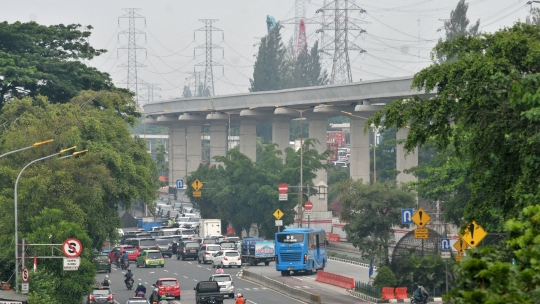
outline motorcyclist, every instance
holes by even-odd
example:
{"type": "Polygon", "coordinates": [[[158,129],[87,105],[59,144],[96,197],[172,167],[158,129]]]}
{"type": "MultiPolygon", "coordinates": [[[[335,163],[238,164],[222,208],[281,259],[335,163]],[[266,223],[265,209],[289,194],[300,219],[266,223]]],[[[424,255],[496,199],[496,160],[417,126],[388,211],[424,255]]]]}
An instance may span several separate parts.
{"type": "Polygon", "coordinates": [[[418,287],[416,287],[414,293],[413,291],[413,296],[416,301],[426,304],[429,296],[429,294],[422,285],[423,284],[414,284],[418,287]]]}
{"type": "Polygon", "coordinates": [[[138,283],[138,285],[135,291],[135,295],[138,296],[141,291],[143,294],[143,298],[146,293],[146,288],[142,283],[138,283]]]}
{"type": "Polygon", "coordinates": [[[117,250],[115,253],[115,261],[118,268],[120,257],[121,259],[121,254],[122,256],[121,250],[117,250]]]}
{"type": "Polygon", "coordinates": [[[105,275],[104,281],[103,281],[101,285],[105,287],[109,287],[111,284],[111,282],[108,275],[105,275]]]}
{"type": "Polygon", "coordinates": [[[178,245],[177,243],[173,241],[172,246],[172,250],[173,254],[177,254],[178,245]]]}
{"type": "Polygon", "coordinates": [[[124,281],[127,287],[128,284],[128,281],[133,278],[133,272],[132,274],[131,269],[127,269],[127,273],[123,276],[125,276],[125,280],[124,281]]]}
{"type": "Polygon", "coordinates": [[[221,265],[218,265],[217,267],[216,274],[223,274],[224,272],[223,267],[222,269],[221,265]]]}
{"type": "Polygon", "coordinates": [[[158,303],[160,298],[158,293],[159,291],[159,289],[158,288],[154,288],[152,295],[151,294],[149,301],[150,299],[150,303],[158,303]]]}
{"type": "Polygon", "coordinates": [[[127,265],[129,258],[127,251],[124,251],[124,252],[122,256],[121,263],[127,265]]]}
{"type": "Polygon", "coordinates": [[[240,293],[237,294],[236,302],[234,303],[239,304],[245,304],[246,302],[242,294],[240,293]]]}
{"type": "Polygon", "coordinates": [[[161,297],[161,302],[160,300],[159,304],[168,304],[168,300],[167,302],[166,297],[165,295],[161,297]]]}

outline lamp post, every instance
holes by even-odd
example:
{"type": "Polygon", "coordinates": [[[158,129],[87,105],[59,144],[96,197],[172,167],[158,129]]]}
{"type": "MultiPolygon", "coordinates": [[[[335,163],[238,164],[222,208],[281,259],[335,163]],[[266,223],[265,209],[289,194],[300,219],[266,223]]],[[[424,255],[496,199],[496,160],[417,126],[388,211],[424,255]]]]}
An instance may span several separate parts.
{"type": "Polygon", "coordinates": [[[61,155],[68,151],[72,150],[76,148],[76,146],[69,148],[60,151],[60,152],[40,158],[32,161],[25,166],[23,168],[18,175],[15,185],[14,192],[14,211],[15,233],[15,275],[16,289],[17,291],[19,286],[18,279],[18,268],[19,264],[18,259],[18,205],[18,197],[17,193],[18,185],[20,178],[22,174],[25,170],[27,168],[34,163],[43,160],[56,156],[61,155]]]}
{"type": "Polygon", "coordinates": [[[11,151],[0,155],[0,159],[1,158],[8,155],[23,151],[43,145],[48,143],[53,142],[53,139],[48,139],[50,140],[47,140],[35,143],[31,146],[11,151]]]}
{"type": "Polygon", "coordinates": [[[300,215],[298,227],[302,227],[303,217],[303,112],[304,112],[311,109],[297,110],[299,109],[291,109],[300,113],[300,177],[299,198],[299,203],[298,201],[300,215]]]}

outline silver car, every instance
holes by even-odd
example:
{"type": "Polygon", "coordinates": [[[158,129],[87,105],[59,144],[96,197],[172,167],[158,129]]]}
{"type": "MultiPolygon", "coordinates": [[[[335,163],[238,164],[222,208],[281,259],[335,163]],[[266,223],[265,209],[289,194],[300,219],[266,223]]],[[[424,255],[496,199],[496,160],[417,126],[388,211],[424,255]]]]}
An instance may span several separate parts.
{"type": "Polygon", "coordinates": [[[216,253],[221,250],[221,249],[220,245],[210,244],[206,245],[202,245],[200,249],[198,255],[198,261],[199,263],[203,263],[205,264],[212,261],[213,259],[213,254],[216,253]]]}
{"type": "Polygon", "coordinates": [[[234,298],[235,293],[234,292],[234,282],[230,274],[215,274],[210,277],[209,281],[216,281],[220,287],[220,293],[228,295],[229,298],[234,298]]]}

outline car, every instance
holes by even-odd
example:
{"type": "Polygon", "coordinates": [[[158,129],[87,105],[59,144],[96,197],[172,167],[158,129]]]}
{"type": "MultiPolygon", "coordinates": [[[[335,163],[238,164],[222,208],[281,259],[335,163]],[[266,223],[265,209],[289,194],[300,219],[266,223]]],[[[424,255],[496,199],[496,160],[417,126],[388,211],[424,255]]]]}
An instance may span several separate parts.
{"type": "Polygon", "coordinates": [[[172,299],[181,300],[181,289],[178,280],[175,278],[161,278],[157,280],[157,281],[153,286],[158,289],[158,293],[159,297],[166,296],[167,299],[172,299]]]}
{"type": "Polygon", "coordinates": [[[156,239],[150,237],[148,238],[138,238],[130,239],[126,240],[126,243],[133,246],[140,252],[144,250],[150,250],[154,249],[158,250],[158,245],[157,247],[156,239]]]}
{"type": "Polygon", "coordinates": [[[213,244],[210,244],[206,245],[202,245],[199,250],[198,257],[198,263],[202,263],[206,264],[207,262],[211,262],[213,258],[213,254],[214,254],[221,250],[221,249],[220,245],[213,244]]]}
{"type": "Polygon", "coordinates": [[[141,297],[132,297],[131,299],[130,297],[126,303],[127,304],[150,304],[147,300],[141,297]]]}
{"type": "Polygon", "coordinates": [[[98,273],[101,272],[111,273],[111,261],[108,255],[102,254],[101,255],[97,255],[92,261],[94,264],[98,273]]]}
{"type": "Polygon", "coordinates": [[[87,299],[87,304],[93,304],[102,303],[113,304],[115,303],[114,296],[114,292],[113,294],[109,287],[98,286],[100,287],[94,289],[89,295],[87,299]]]}
{"type": "Polygon", "coordinates": [[[160,239],[156,239],[157,244],[163,256],[167,256],[170,258],[171,258],[173,253],[172,251],[172,247],[173,239],[169,238],[158,238],[160,239]]]}
{"type": "Polygon", "coordinates": [[[175,220],[178,216],[179,218],[180,212],[181,211],[170,209],[167,214],[167,217],[173,220],[175,220]]]}
{"type": "Polygon", "coordinates": [[[225,249],[232,250],[237,250],[237,246],[235,242],[222,242],[220,245],[222,249],[223,250],[227,250],[225,249]]]}
{"type": "Polygon", "coordinates": [[[195,239],[197,236],[196,232],[194,230],[188,229],[179,229],[177,233],[179,235],[183,237],[186,237],[191,240],[191,239],[195,239]]]}
{"type": "Polygon", "coordinates": [[[159,231],[155,230],[157,231],[150,231],[149,234],[150,234],[152,238],[156,239],[159,235],[159,231]]]}
{"type": "Polygon", "coordinates": [[[197,259],[200,248],[200,246],[198,242],[192,241],[182,241],[178,243],[177,260],[181,258],[183,260],[187,259],[185,258],[190,258],[197,259]]]}
{"type": "Polygon", "coordinates": [[[235,293],[234,290],[234,282],[232,276],[228,274],[213,274],[209,279],[209,281],[217,281],[220,288],[220,292],[223,294],[227,294],[229,298],[234,298],[235,293]]]}
{"type": "Polygon", "coordinates": [[[334,165],[335,166],[340,167],[347,168],[348,166],[346,162],[338,161],[337,161],[333,163],[334,165]]]}
{"type": "Polygon", "coordinates": [[[221,250],[215,254],[212,260],[212,265],[213,267],[217,267],[217,265],[221,265],[223,269],[226,265],[230,268],[233,266],[237,266],[239,269],[241,266],[241,260],[239,252],[235,250],[221,250]]]}
{"type": "Polygon", "coordinates": [[[216,244],[216,239],[206,238],[198,238],[197,240],[201,245],[216,244]]]}
{"type": "Polygon", "coordinates": [[[145,268],[150,266],[157,267],[159,266],[163,268],[165,264],[164,258],[160,251],[158,250],[146,250],[142,252],[141,252],[140,256],[137,258],[136,262],[136,266],[139,267],[145,267],[145,268]]]}
{"type": "Polygon", "coordinates": [[[111,261],[115,261],[116,252],[120,250],[120,258],[123,254],[126,250],[128,254],[128,260],[133,261],[137,260],[136,259],[138,254],[135,249],[132,245],[121,245],[113,248],[113,249],[109,254],[109,258],[111,261]]]}

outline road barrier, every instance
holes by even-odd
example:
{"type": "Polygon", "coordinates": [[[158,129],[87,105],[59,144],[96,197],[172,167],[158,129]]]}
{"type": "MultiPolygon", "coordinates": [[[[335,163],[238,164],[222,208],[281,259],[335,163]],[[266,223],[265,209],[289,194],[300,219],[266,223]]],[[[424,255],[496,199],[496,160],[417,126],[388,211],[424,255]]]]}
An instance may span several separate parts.
{"type": "Polygon", "coordinates": [[[341,287],[348,289],[354,289],[355,287],[355,283],[353,278],[348,277],[328,272],[320,270],[317,273],[316,281],[333,285],[341,287]]]}
{"type": "Polygon", "coordinates": [[[294,288],[289,286],[284,283],[271,279],[262,275],[256,274],[249,271],[243,268],[242,274],[242,278],[246,279],[285,294],[288,296],[310,304],[321,304],[320,294],[312,294],[305,291],[294,288]]]}
{"type": "Polygon", "coordinates": [[[382,290],[382,300],[385,300],[396,299],[394,293],[394,288],[392,287],[383,287],[382,290]]]}
{"type": "Polygon", "coordinates": [[[407,288],[408,287],[396,287],[395,289],[395,293],[396,299],[408,299],[407,288]]]}
{"type": "Polygon", "coordinates": [[[339,234],[329,233],[327,233],[327,237],[328,241],[335,242],[340,242],[340,238],[339,234]]]}

